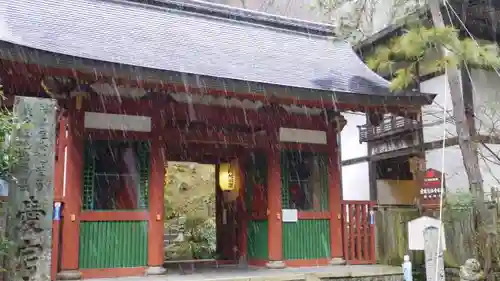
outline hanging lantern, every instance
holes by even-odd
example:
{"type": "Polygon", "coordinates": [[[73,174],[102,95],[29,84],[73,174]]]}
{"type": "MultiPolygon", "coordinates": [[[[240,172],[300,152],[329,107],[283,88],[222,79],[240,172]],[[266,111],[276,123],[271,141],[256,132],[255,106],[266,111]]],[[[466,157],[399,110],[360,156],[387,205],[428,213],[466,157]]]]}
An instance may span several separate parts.
{"type": "Polygon", "coordinates": [[[236,186],[235,176],[234,169],[230,163],[223,163],[219,165],[219,185],[222,191],[231,191],[235,190],[236,186]]]}

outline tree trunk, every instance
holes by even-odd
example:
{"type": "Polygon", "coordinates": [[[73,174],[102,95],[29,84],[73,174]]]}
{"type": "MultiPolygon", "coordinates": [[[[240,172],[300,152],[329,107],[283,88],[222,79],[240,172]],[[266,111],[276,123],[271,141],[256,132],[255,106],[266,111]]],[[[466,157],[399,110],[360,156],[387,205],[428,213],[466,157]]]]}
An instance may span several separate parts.
{"type": "MultiPolygon", "coordinates": [[[[447,66],[447,70],[446,74],[449,85],[450,94],[453,107],[453,115],[455,122],[458,141],[462,156],[464,165],[467,175],[470,190],[473,196],[476,222],[477,228],[476,230],[480,236],[486,235],[486,247],[481,247],[488,252],[488,241],[490,237],[488,229],[491,225],[488,218],[487,209],[484,200],[483,180],[479,165],[479,161],[476,143],[471,136],[471,129],[470,125],[467,121],[463,96],[459,69],[454,66],[447,66]]],[[[444,28],[445,26],[441,10],[441,0],[429,0],[429,6],[434,26],[438,28],[444,28]]],[[[441,47],[441,56],[447,55],[447,51],[444,47],[441,47]]],[[[487,253],[483,252],[482,255],[488,257],[487,253]]],[[[485,261],[487,265],[490,262],[485,261]]],[[[457,36],[456,40],[459,40],[457,36]]]]}
{"type": "MultiPolygon", "coordinates": [[[[466,121],[465,109],[460,78],[460,73],[457,67],[447,66],[447,72],[446,74],[453,106],[453,115],[455,122],[459,145],[463,158],[463,162],[468,178],[469,186],[474,198],[475,206],[480,214],[484,214],[486,211],[484,200],[483,182],[481,172],[479,168],[479,161],[476,144],[473,141],[471,137],[469,125],[466,121]]],[[[440,0],[431,0],[429,3],[430,9],[435,27],[440,28],[445,27],[443,18],[440,9],[440,0]]],[[[443,47],[441,50],[443,56],[446,55],[447,50],[443,47]]]]}

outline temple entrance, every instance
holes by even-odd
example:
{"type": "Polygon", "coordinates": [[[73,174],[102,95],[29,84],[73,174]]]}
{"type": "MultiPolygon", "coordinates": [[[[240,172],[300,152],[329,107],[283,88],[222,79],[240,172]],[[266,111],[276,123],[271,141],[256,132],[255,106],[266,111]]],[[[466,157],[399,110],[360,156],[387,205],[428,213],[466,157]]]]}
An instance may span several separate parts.
{"type": "Polygon", "coordinates": [[[164,199],[165,216],[164,248],[165,266],[173,269],[190,270],[200,266],[218,266],[222,264],[234,264],[239,261],[241,254],[241,226],[243,219],[239,206],[242,184],[240,180],[238,166],[233,166],[239,161],[235,157],[231,160],[224,157],[199,162],[169,161],[166,169],[164,199]],[[232,169],[228,170],[232,163],[232,169]]]}
{"type": "Polygon", "coordinates": [[[165,190],[164,197],[165,219],[165,260],[208,259],[216,258],[216,209],[215,205],[216,197],[216,176],[215,165],[195,163],[196,162],[180,162],[170,161],[166,170],[165,190]]]}

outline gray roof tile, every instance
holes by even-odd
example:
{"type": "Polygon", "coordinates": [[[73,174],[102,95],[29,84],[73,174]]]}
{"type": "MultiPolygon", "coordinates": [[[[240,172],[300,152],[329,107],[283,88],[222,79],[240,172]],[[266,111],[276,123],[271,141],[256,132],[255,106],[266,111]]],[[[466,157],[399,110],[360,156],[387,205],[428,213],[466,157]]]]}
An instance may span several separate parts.
{"type": "MultiPolygon", "coordinates": [[[[330,37],[309,34],[292,30],[299,26],[311,27],[311,33],[320,33],[329,26],[280,18],[255,12],[227,9],[230,18],[243,13],[247,19],[258,19],[253,21],[237,20],[207,15],[209,4],[200,5],[200,11],[187,13],[185,5],[194,1],[186,1],[182,4],[167,7],[159,5],[143,4],[131,1],[77,0],[66,1],[56,0],[19,0],[0,2],[0,41],[65,55],[155,69],[302,88],[316,90],[325,90],[372,95],[385,95],[389,94],[387,81],[369,69],[357,56],[348,43],[334,40],[330,37]],[[283,23],[284,28],[269,27],[273,23],[283,23]]],[[[221,11],[227,8],[218,5],[211,9],[221,11]]],[[[168,4],[173,1],[163,1],[168,4]]]]}

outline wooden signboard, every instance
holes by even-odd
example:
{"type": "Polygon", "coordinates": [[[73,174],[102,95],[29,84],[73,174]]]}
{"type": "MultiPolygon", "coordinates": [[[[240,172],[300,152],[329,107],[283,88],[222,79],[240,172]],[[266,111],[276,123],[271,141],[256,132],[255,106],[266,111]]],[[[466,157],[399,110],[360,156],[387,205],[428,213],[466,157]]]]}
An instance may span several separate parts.
{"type": "MultiPolygon", "coordinates": [[[[429,169],[425,171],[424,175],[422,188],[420,190],[420,198],[422,206],[426,208],[431,209],[439,208],[440,204],[441,192],[441,183],[444,179],[441,172],[434,169],[429,169]]],[[[443,190],[445,190],[445,185],[443,185],[443,190]]]]}

